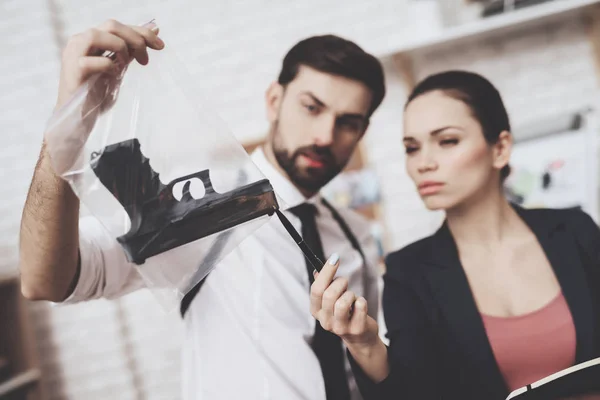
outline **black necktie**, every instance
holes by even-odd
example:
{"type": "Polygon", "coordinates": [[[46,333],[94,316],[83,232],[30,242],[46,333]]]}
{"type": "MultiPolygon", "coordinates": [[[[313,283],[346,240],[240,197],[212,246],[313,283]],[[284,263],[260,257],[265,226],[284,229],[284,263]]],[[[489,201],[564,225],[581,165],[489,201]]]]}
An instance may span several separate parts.
{"type": "MultiPolygon", "coordinates": [[[[320,363],[324,380],[327,400],[347,400],[350,398],[349,389],[345,368],[344,353],[341,340],[338,336],[323,329],[317,320],[313,340],[312,347],[320,363]]],[[[316,220],[317,208],[312,204],[305,203],[292,208],[289,210],[301,220],[302,228],[302,237],[306,243],[321,260],[326,261],[319,233],[316,224],[316,220]]],[[[310,284],[314,283],[313,267],[309,261],[305,259],[310,284]]]]}

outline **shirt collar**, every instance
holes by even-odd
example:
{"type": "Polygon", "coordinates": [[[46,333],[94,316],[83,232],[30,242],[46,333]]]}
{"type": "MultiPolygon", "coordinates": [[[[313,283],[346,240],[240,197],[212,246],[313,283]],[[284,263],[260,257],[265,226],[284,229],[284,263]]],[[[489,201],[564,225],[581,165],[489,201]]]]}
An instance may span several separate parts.
{"type": "Polygon", "coordinates": [[[276,167],[270,163],[263,151],[262,146],[258,146],[252,153],[251,158],[253,162],[270,182],[279,199],[277,200],[282,200],[284,204],[280,204],[280,208],[284,210],[307,202],[315,204],[320,200],[321,196],[319,193],[307,199],[294,185],[289,179],[276,169],[276,167]]]}

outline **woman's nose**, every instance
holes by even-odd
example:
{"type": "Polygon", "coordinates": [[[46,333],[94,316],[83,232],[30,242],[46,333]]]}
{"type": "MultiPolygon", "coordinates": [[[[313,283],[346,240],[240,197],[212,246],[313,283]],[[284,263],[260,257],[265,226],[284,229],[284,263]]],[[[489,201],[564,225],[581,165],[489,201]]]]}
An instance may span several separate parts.
{"type": "Polygon", "coordinates": [[[434,158],[430,154],[423,152],[418,165],[418,171],[419,173],[423,173],[433,171],[437,169],[438,165],[434,158]]]}

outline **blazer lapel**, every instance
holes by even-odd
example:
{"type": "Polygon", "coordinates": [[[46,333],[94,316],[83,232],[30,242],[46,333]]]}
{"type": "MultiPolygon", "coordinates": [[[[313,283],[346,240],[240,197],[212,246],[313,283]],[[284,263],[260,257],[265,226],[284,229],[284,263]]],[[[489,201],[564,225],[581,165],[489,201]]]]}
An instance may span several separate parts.
{"type": "Polygon", "coordinates": [[[548,218],[553,215],[545,211],[544,215],[534,210],[528,210],[514,206],[517,212],[535,234],[545,253],[553,269],[569,307],[575,327],[577,343],[576,354],[576,362],[579,363],[593,358],[594,338],[594,318],[592,306],[592,300],[580,252],[573,232],[570,232],[564,219],[566,213],[555,214],[563,218],[548,218]]]}
{"type": "Polygon", "coordinates": [[[461,348],[461,352],[472,365],[472,370],[477,372],[477,376],[473,376],[473,382],[486,389],[491,393],[504,393],[508,396],[508,391],[497,364],[482,321],[470,288],[467,278],[461,265],[456,245],[445,222],[434,236],[429,262],[433,266],[424,270],[426,276],[449,329],[461,348]]]}

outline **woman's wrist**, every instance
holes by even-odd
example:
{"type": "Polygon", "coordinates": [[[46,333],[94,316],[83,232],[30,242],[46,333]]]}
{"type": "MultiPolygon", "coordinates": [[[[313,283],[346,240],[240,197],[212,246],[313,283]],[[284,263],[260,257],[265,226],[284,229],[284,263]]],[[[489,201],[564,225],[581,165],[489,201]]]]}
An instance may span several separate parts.
{"type": "Polygon", "coordinates": [[[356,362],[370,379],[376,383],[383,381],[388,376],[389,372],[387,353],[387,347],[378,336],[373,341],[358,343],[346,343],[348,350],[356,362]]]}
{"type": "Polygon", "coordinates": [[[355,341],[357,340],[349,341],[345,341],[346,346],[353,356],[357,357],[366,358],[370,358],[375,353],[381,350],[381,346],[385,347],[384,343],[381,340],[378,335],[374,335],[367,340],[355,341]]]}

